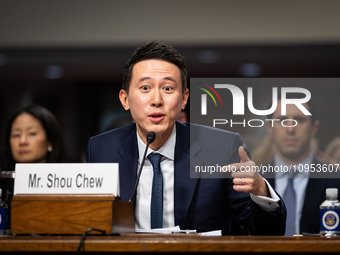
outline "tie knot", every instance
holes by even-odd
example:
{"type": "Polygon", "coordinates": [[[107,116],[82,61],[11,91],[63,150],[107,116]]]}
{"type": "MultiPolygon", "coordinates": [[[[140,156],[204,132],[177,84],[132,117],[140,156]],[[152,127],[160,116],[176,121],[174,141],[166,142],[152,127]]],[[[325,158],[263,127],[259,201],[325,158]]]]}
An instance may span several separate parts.
{"type": "Polygon", "coordinates": [[[157,153],[152,153],[147,156],[151,163],[155,172],[155,170],[160,170],[160,162],[162,155],[157,153]]]}
{"type": "Polygon", "coordinates": [[[291,182],[296,176],[297,174],[298,173],[292,170],[293,171],[289,172],[288,177],[290,180],[291,182]]]}

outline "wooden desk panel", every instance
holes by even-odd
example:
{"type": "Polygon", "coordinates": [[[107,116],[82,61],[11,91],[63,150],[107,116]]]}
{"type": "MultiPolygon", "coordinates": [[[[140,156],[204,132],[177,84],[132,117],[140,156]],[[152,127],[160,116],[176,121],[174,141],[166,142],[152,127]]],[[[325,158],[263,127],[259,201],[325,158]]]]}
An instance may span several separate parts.
{"type": "MultiPolygon", "coordinates": [[[[120,236],[88,236],[81,251],[90,252],[152,252],[156,251],[161,252],[230,252],[253,253],[265,252],[268,253],[279,253],[292,252],[301,253],[320,252],[318,253],[335,252],[340,253],[340,238],[302,237],[237,237],[233,236],[217,237],[201,237],[195,234],[158,235],[146,234],[127,234],[120,236]]],[[[81,236],[2,236],[0,239],[0,253],[9,252],[20,252],[24,251],[31,252],[76,252],[81,236]]]]}
{"type": "Polygon", "coordinates": [[[11,232],[17,234],[26,234],[30,233],[45,234],[81,234],[90,228],[96,228],[104,230],[108,233],[134,233],[135,225],[133,211],[133,206],[131,202],[119,202],[115,196],[108,194],[86,194],[74,195],[62,194],[56,195],[42,194],[40,195],[14,195],[11,204],[11,232]]]}

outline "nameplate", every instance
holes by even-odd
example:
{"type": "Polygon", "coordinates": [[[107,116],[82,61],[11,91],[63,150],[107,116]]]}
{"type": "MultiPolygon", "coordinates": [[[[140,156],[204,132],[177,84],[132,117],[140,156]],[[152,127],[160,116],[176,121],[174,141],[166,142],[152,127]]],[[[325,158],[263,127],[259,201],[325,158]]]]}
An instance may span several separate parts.
{"type": "Polygon", "coordinates": [[[66,164],[62,163],[58,164],[52,163],[39,163],[35,164],[17,163],[15,168],[14,195],[19,194],[112,194],[115,196],[119,196],[119,171],[118,163],[78,163],[66,164]]]}

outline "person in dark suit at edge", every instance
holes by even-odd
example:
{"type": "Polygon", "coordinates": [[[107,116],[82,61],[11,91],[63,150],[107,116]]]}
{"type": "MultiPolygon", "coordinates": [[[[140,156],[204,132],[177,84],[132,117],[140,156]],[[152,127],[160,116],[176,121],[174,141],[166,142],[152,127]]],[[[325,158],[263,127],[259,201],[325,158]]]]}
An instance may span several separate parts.
{"type": "Polygon", "coordinates": [[[122,201],[127,201],[132,191],[147,142],[147,134],[151,131],[156,132],[156,139],[150,146],[142,171],[136,195],[132,199],[135,212],[136,228],[145,229],[178,226],[182,229],[195,229],[199,232],[221,230],[223,235],[237,235],[242,233],[242,227],[252,235],[283,235],[285,231],[285,221],[286,215],[284,203],[271,187],[257,172],[245,173],[239,171],[240,167],[245,166],[252,167],[256,164],[247,156],[248,151],[239,134],[221,130],[177,121],[181,111],[186,106],[189,95],[187,87],[187,73],[183,56],[171,46],[157,42],[145,43],[136,50],[126,64],[122,88],[118,96],[125,110],[130,110],[135,123],[89,138],[86,154],[87,162],[118,162],[120,171],[120,192],[122,201]],[[235,178],[190,178],[190,161],[195,162],[199,165],[216,165],[225,166],[231,164],[236,167],[238,172],[232,173],[235,178]],[[162,191],[156,191],[160,168],[152,165],[156,153],[161,155],[160,170],[161,168],[162,191]],[[190,132],[195,133],[196,139],[190,142],[190,132]],[[160,193],[161,197],[153,198],[160,193]]]}
{"type": "MultiPolygon", "coordinates": [[[[339,179],[328,178],[324,178],[314,171],[309,171],[313,166],[315,170],[319,166],[328,168],[328,165],[318,160],[313,153],[311,143],[320,125],[317,115],[315,103],[311,100],[306,103],[302,104],[312,115],[305,115],[295,104],[288,104],[286,107],[286,115],[281,115],[281,100],[279,99],[277,108],[269,119],[275,119],[279,120],[272,123],[267,123],[267,129],[273,139],[276,149],[274,160],[270,165],[282,167],[286,166],[292,170],[288,172],[282,171],[276,172],[274,178],[267,178],[268,181],[283,198],[287,207],[287,216],[286,235],[289,236],[296,234],[309,233],[319,233],[320,229],[320,220],[319,207],[326,198],[325,192],[326,188],[338,188],[340,191],[340,184],[339,179]],[[280,122],[285,119],[285,128],[280,122]]],[[[297,98],[298,95],[291,94],[290,97],[297,98]]]]}

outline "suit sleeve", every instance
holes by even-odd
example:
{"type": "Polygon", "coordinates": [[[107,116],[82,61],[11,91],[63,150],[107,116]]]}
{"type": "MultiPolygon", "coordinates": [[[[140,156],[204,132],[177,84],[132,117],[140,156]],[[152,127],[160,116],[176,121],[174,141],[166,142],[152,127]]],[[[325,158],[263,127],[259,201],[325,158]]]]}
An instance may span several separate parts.
{"type": "MultiPolygon", "coordinates": [[[[238,192],[233,189],[233,183],[231,177],[227,182],[225,190],[226,197],[230,206],[234,210],[235,217],[240,224],[247,230],[249,234],[254,235],[284,235],[285,231],[286,214],[284,205],[281,198],[278,204],[279,206],[277,211],[273,213],[264,210],[257,204],[251,199],[249,194],[242,192],[238,192]]],[[[250,157],[250,154],[240,135],[236,135],[234,140],[230,143],[229,152],[229,162],[231,163],[240,162],[238,151],[239,146],[243,146],[246,150],[247,153],[250,157]]]]}

